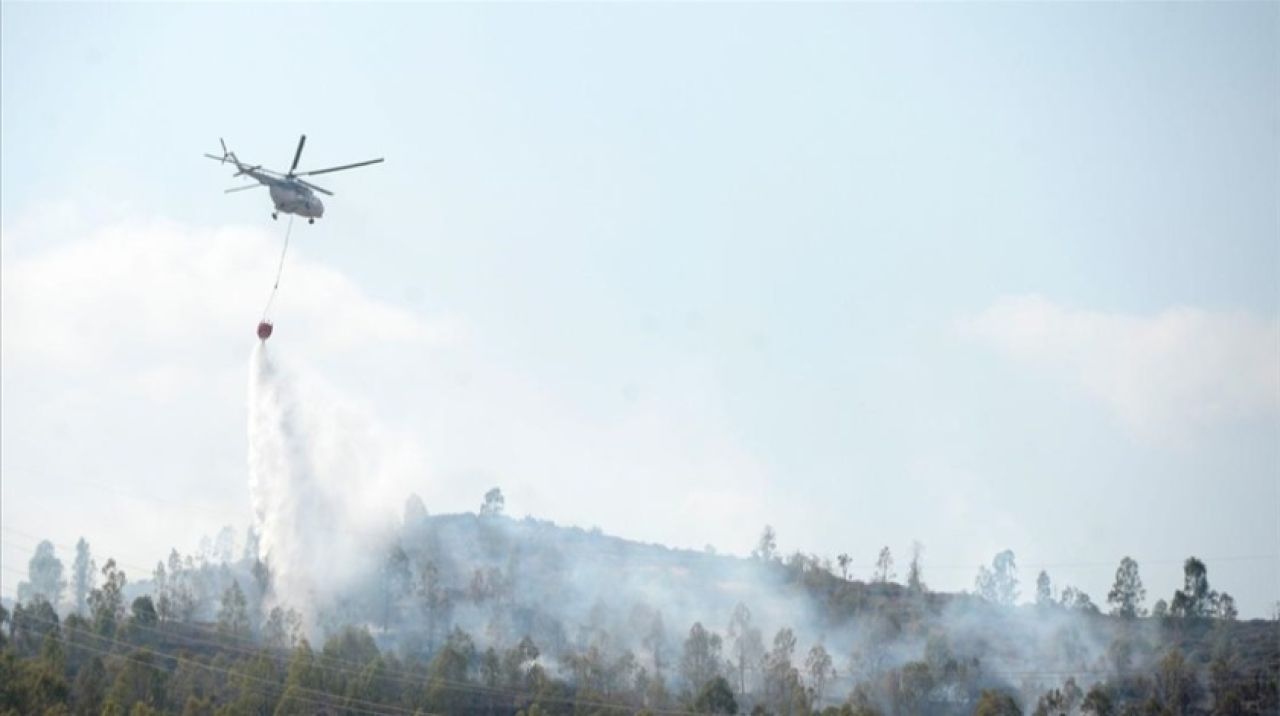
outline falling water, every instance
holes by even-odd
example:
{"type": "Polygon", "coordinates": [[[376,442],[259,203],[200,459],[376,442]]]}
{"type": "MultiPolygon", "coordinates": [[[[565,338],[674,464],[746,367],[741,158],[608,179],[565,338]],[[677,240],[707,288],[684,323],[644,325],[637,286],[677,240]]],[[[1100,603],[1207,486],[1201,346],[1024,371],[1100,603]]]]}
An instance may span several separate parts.
{"type": "Polygon", "coordinates": [[[300,606],[309,602],[315,586],[311,581],[326,570],[317,569],[332,545],[333,509],[320,486],[315,452],[310,444],[308,427],[292,386],[272,359],[264,342],[259,342],[252,352],[248,398],[248,444],[249,482],[255,528],[260,536],[260,555],[270,565],[273,575],[273,593],[276,600],[300,606]]]}

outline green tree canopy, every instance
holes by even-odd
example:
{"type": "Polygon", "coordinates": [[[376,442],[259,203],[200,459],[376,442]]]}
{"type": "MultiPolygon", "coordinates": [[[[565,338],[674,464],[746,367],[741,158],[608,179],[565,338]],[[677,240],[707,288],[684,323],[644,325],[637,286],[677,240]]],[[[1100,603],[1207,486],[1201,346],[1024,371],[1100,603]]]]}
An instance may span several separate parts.
{"type": "Polygon", "coordinates": [[[694,701],[694,709],[697,713],[716,714],[738,714],[738,706],[731,688],[726,680],[721,676],[716,676],[706,683],[698,693],[694,701]]]}
{"type": "Polygon", "coordinates": [[[1129,619],[1145,616],[1145,609],[1143,605],[1146,596],[1146,592],[1139,574],[1138,562],[1127,556],[1122,559],[1116,572],[1114,584],[1107,596],[1108,603],[1112,606],[1111,614],[1129,619]]]}

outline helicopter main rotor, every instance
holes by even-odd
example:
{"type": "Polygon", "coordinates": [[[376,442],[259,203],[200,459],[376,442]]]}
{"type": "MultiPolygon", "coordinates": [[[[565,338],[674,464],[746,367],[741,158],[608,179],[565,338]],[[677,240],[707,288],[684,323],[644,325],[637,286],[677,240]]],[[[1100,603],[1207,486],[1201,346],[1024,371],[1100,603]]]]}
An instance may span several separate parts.
{"type": "Polygon", "coordinates": [[[224,154],[220,157],[208,153],[204,156],[224,163],[230,161],[236,165],[237,171],[233,176],[249,175],[259,180],[259,184],[229,189],[225,192],[238,191],[266,184],[255,175],[262,174],[286,182],[294,183],[329,196],[334,196],[334,192],[300,178],[306,176],[311,176],[356,168],[383,162],[384,158],[378,158],[349,164],[302,172],[298,172],[297,168],[306,142],[306,134],[300,135],[300,137],[289,171],[284,173],[257,165],[251,166],[243,163],[227,147],[221,137],[220,142],[224,154]]]}

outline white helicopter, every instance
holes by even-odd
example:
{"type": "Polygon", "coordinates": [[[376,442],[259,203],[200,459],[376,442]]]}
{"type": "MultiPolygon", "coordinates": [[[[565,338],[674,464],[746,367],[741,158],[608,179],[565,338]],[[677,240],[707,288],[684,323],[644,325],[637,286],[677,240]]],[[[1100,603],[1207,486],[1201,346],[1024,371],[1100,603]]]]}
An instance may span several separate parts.
{"type": "Polygon", "coordinates": [[[237,171],[233,176],[248,175],[258,183],[225,190],[229,193],[264,186],[269,188],[275,210],[272,214],[272,219],[278,219],[278,212],[291,213],[308,218],[309,223],[314,224],[315,219],[323,216],[324,206],[314,191],[333,197],[333,192],[299,178],[349,169],[384,162],[383,157],[345,165],[303,172],[296,171],[307,136],[301,135],[289,173],[284,173],[264,168],[260,165],[251,165],[241,162],[234,153],[228,150],[224,142],[220,137],[223,153],[221,157],[210,154],[203,155],[223,163],[230,161],[236,165],[237,171]]]}

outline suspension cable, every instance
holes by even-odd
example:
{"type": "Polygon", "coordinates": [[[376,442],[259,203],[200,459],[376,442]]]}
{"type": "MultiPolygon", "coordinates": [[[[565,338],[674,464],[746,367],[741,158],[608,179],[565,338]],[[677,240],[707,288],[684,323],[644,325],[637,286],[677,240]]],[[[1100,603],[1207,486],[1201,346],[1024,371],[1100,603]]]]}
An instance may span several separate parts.
{"type": "Polygon", "coordinates": [[[279,260],[274,284],[262,314],[261,322],[265,323],[269,323],[268,316],[277,294],[283,269],[283,265],[289,244],[294,217],[290,215],[286,229],[286,233],[279,260]]]}

